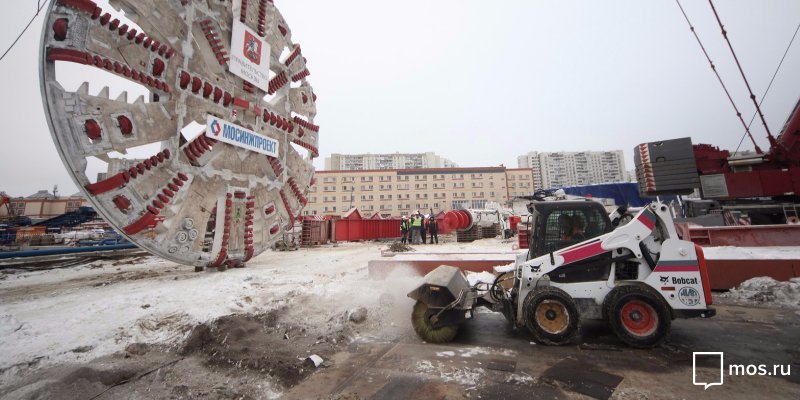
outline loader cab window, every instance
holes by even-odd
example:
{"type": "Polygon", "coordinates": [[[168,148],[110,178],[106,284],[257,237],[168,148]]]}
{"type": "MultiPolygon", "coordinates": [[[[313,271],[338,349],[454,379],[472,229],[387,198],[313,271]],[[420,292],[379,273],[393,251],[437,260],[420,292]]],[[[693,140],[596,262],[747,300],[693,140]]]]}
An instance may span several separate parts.
{"type": "Polygon", "coordinates": [[[584,209],[554,210],[547,216],[544,229],[544,245],[540,252],[536,251],[539,255],[559,250],[598,236],[606,232],[607,226],[606,218],[596,209],[588,208],[584,209]]]}

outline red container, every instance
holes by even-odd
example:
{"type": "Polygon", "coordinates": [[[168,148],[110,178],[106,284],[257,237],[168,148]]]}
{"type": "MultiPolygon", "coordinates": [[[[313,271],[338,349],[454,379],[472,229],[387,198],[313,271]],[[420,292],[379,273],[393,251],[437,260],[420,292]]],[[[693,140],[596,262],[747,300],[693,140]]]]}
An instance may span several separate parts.
{"type": "Polygon", "coordinates": [[[363,219],[359,211],[355,209],[349,212],[341,219],[335,222],[335,241],[354,241],[384,239],[400,239],[400,219],[363,219]]]}
{"type": "Polygon", "coordinates": [[[521,221],[521,216],[512,215],[510,216],[509,217],[509,221],[510,229],[513,231],[517,231],[518,225],[521,221]]]}
{"type": "Polygon", "coordinates": [[[520,222],[518,226],[519,228],[518,237],[519,249],[527,249],[529,246],[529,228],[527,223],[522,223],[520,222]]]}

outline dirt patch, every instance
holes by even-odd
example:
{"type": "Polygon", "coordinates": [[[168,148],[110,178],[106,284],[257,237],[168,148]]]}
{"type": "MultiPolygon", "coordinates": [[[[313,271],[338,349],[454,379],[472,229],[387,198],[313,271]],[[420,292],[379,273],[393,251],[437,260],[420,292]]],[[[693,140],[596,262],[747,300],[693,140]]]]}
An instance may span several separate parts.
{"type": "Polygon", "coordinates": [[[406,252],[413,251],[414,249],[408,245],[401,242],[394,242],[389,246],[389,250],[392,252],[406,252]]]}
{"type": "MultiPolygon", "coordinates": [[[[124,351],[77,365],[65,365],[39,370],[26,370],[12,387],[0,388],[0,398],[21,399],[41,398],[54,399],[92,398],[101,393],[103,398],[276,398],[282,390],[295,386],[320,368],[332,365],[328,360],[347,343],[348,334],[341,329],[322,335],[303,325],[282,320],[288,315],[285,307],[267,313],[230,315],[193,327],[187,338],[179,348],[142,343],[130,343],[124,351]],[[317,367],[307,358],[314,353],[327,362],[317,367]]],[[[336,320],[347,320],[348,314],[334,316],[336,320]]]]}
{"type": "Polygon", "coordinates": [[[111,387],[132,380],[147,367],[147,363],[132,362],[125,360],[105,360],[97,365],[69,366],[60,367],[47,370],[37,377],[32,377],[6,392],[0,391],[0,397],[10,399],[71,399],[80,398],[91,399],[111,387]]]}
{"type": "Polygon", "coordinates": [[[335,345],[325,340],[319,340],[317,336],[311,334],[307,328],[299,325],[279,323],[279,310],[258,315],[233,315],[222,317],[210,323],[198,325],[193,329],[180,352],[183,355],[197,355],[205,359],[208,366],[239,368],[268,374],[278,380],[283,387],[288,388],[296,385],[316,369],[304,360],[311,354],[316,354],[325,359],[331,356],[335,351],[335,345]]]}

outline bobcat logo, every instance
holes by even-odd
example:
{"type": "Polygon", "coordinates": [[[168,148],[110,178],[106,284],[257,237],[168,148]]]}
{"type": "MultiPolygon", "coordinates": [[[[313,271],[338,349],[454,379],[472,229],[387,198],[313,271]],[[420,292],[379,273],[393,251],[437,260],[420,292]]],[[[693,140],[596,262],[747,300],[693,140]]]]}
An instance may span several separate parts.
{"type": "Polygon", "coordinates": [[[668,282],[669,278],[668,276],[659,276],[661,284],[664,284],[668,282]]]}
{"type": "Polygon", "coordinates": [[[262,42],[260,39],[253,35],[249,32],[245,32],[244,44],[243,51],[245,57],[256,65],[260,65],[261,60],[262,42]]]}

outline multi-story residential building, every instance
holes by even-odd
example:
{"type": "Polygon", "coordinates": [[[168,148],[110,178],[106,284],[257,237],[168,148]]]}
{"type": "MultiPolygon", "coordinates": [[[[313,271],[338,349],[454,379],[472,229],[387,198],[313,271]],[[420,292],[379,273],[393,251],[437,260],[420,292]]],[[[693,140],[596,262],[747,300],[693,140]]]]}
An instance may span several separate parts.
{"type": "Polygon", "coordinates": [[[448,159],[439,156],[431,152],[424,153],[399,153],[377,154],[333,154],[325,159],[325,170],[376,170],[424,168],[455,168],[459,166],[448,159]]]}
{"type": "Polygon", "coordinates": [[[621,182],[627,180],[624,159],[622,150],[595,152],[591,151],[581,152],[554,152],[550,153],[530,152],[518,157],[518,167],[531,169],[537,188],[555,188],[569,186],[594,184],[612,182],[621,182]]]}
{"type": "Polygon", "coordinates": [[[303,211],[304,215],[341,215],[355,206],[366,215],[378,213],[385,217],[405,215],[418,210],[428,213],[431,209],[435,212],[466,208],[484,209],[489,201],[505,205],[515,196],[530,195],[534,189],[531,169],[508,169],[504,167],[486,167],[482,168],[401,169],[345,171],[317,171],[315,184],[308,195],[309,202],[303,211]]]}
{"type": "MultiPolygon", "coordinates": [[[[15,216],[26,216],[36,220],[46,219],[58,216],[76,210],[80,207],[89,205],[88,201],[79,194],[66,197],[58,197],[46,190],[41,190],[34,194],[26,197],[10,198],[9,207],[15,216]]],[[[0,207],[0,216],[7,216],[9,210],[5,207],[0,207]]]]}

